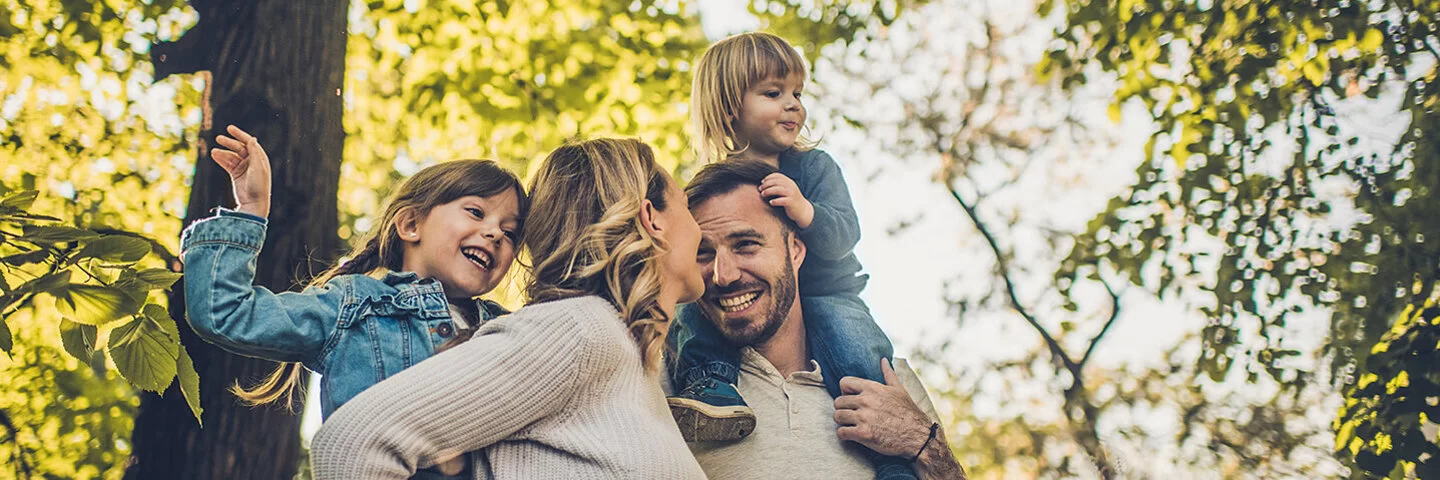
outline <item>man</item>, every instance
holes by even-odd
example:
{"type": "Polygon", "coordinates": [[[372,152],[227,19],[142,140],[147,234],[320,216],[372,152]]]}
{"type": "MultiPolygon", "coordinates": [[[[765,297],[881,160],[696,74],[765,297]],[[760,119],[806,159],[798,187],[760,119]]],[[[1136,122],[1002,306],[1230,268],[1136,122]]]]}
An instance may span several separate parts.
{"type": "Polygon", "coordinates": [[[796,275],[806,256],[806,247],[785,215],[766,203],[757,189],[763,178],[776,170],[762,163],[726,162],[707,165],[686,188],[690,208],[701,228],[702,238],[697,260],[703,264],[707,292],[696,304],[727,340],[743,347],[738,388],[756,414],[756,430],[737,442],[690,442],[691,449],[710,478],[871,478],[875,471],[857,443],[883,455],[913,459],[913,467],[921,479],[965,478],[937,422],[936,412],[918,379],[903,360],[895,361],[898,373],[882,363],[886,384],[848,376],[840,382],[843,395],[832,400],[824,385],[818,364],[810,358],[796,275]]]}

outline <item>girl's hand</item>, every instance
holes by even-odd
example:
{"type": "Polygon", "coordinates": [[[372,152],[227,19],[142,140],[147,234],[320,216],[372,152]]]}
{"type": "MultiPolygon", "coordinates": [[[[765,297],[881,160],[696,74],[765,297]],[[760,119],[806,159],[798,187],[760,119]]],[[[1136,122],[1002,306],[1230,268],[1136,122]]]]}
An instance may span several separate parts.
{"type": "Polygon", "coordinates": [[[211,149],[212,159],[230,174],[232,182],[238,211],[267,219],[270,208],[271,172],[268,156],[255,138],[234,125],[228,125],[227,132],[234,137],[220,135],[215,138],[220,147],[211,149]]]}
{"type": "Polygon", "coordinates": [[[814,218],[814,205],[802,195],[796,183],[786,175],[779,173],[772,173],[763,180],[759,187],[760,194],[772,206],[782,208],[790,219],[801,229],[808,229],[814,218]]]}

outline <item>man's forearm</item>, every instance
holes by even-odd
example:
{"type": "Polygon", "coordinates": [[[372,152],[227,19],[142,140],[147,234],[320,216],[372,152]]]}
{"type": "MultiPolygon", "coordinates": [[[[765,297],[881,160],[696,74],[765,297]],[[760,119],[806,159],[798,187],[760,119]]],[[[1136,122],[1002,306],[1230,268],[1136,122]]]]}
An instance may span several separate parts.
{"type": "Polygon", "coordinates": [[[924,480],[963,480],[967,478],[965,472],[951,451],[942,430],[935,440],[930,442],[916,460],[915,467],[920,478],[924,480]]]}

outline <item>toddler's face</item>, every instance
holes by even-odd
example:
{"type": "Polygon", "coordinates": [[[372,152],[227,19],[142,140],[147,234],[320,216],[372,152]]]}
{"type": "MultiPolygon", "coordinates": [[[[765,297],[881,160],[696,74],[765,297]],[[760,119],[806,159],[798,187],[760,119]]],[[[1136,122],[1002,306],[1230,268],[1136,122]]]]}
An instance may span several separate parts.
{"type": "Polygon", "coordinates": [[[791,148],[794,144],[806,119],[806,111],[800,97],[804,86],[804,76],[797,73],[784,78],[774,77],[763,80],[752,85],[743,94],[739,115],[734,120],[734,126],[742,147],[746,145],[760,155],[773,155],[791,148]]]}

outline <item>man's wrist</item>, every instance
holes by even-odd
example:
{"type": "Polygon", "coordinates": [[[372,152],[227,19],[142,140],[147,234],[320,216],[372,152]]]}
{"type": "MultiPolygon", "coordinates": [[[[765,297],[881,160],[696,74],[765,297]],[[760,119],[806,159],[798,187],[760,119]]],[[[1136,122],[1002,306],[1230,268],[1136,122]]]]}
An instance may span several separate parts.
{"type": "Polygon", "coordinates": [[[963,479],[967,478],[963,468],[954,457],[945,438],[942,428],[937,434],[936,438],[923,448],[915,461],[915,466],[922,479],[963,479]]]}

